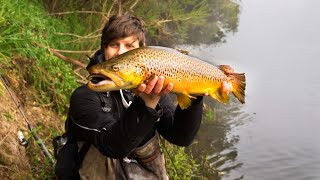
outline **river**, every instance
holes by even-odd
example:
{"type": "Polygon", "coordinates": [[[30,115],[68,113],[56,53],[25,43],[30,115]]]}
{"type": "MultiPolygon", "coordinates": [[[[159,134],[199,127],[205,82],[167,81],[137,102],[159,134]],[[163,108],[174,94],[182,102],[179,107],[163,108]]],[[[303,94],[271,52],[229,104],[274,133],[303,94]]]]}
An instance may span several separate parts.
{"type": "MultiPolygon", "coordinates": [[[[198,151],[202,148],[201,153],[207,153],[210,164],[219,170],[221,179],[278,180],[286,179],[309,180],[320,179],[320,92],[320,57],[320,1],[316,0],[241,0],[241,7],[240,21],[237,33],[228,35],[227,42],[219,46],[207,46],[189,47],[190,53],[205,60],[220,64],[230,64],[237,72],[245,72],[247,77],[246,104],[232,103],[228,106],[217,106],[216,111],[216,123],[204,122],[196,140],[198,151]]],[[[215,176],[207,176],[211,179],[220,179],[215,176]]]]}

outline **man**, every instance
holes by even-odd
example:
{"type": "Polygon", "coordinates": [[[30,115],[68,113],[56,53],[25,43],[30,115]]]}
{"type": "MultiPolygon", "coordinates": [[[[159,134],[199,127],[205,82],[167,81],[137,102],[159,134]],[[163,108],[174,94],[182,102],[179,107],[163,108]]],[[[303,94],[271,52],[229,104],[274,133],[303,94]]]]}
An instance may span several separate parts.
{"type": "MultiPolygon", "coordinates": [[[[81,166],[79,170],[80,179],[167,179],[164,159],[159,146],[158,133],[171,143],[181,146],[186,146],[190,145],[195,137],[200,125],[202,117],[202,110],[203,100],[202,95],[193,100],[191,106],[186,109],[182,110],[179,106],[175,106],[167,94],[172,90],[174,85],[170,83],[165,87],[163,87],[164,77],[157,77],[157,76],[133,90],[134,94],[129,91],[117,91],[100,93],[89,90],[86,85],[84,85],[76,89],[71,96],[69,113],[66,123],[66,130],[68,138],[72,136],[77,142],[80,149],[79,154],[83,155],[80,159],[81,166]]],[[[101,40],[101,50],[97,52],[91,60],[87,68],[133,49],[141,47],[145,45],[145,23],[140,19],[132,15],[112,16],[103,29],[101,40]]],[[[91,81],[99,81],[99,79],[94,79],[91,81]]],[[[228,91],[228,88],[221,89],[228,91]]]]}

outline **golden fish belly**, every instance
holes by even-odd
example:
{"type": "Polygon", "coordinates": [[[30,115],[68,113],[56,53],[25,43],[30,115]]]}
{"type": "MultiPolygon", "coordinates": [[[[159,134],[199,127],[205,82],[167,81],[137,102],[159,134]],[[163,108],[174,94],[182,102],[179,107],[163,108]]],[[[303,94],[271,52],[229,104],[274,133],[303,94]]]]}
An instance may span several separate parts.
{"type": "Polygon", "coordinates": [[[195,80],[185,79],[179,80],[170,78],[166,78],[165,81],[164,85],[166,85],[169,83],[173,83],[174,85],[173,89],[172,91],[176,93],[187,93],[193,95],[202,95],[206,93],[216,91],[221,87],[222,81],[214,81],[210,82],[204,79],[199,79],[195,80]]]}

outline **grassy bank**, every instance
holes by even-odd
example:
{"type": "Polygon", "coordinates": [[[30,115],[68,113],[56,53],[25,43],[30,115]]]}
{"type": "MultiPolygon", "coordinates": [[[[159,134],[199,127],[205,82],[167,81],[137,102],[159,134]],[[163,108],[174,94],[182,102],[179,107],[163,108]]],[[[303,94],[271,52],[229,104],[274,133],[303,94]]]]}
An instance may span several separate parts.
{"type": "Polygon", "coordinates": [[[71,65],[59,59],[51,54],[45,47],[50,46],[63,48],[59,42],[63,41],[65,37],[60,37],[54,36],[55,32],[60,31],[60,29],[68,30],[67,26],[64,22],[49,16],[47,14],[41,6],[29,1],[16,1],[12,0],[6,1],[2,0],[2,6],[0,12],[0,47],[1,69],[1,73],[9,77],[12,76],[19,77],[18,81],[22,81],[25,86],[35,89],[37,93],[34,95],[38,103],[42,105],[48,106],[60,113],[64,113],[67,107],[69,94],[77,86],[71,65]]]}

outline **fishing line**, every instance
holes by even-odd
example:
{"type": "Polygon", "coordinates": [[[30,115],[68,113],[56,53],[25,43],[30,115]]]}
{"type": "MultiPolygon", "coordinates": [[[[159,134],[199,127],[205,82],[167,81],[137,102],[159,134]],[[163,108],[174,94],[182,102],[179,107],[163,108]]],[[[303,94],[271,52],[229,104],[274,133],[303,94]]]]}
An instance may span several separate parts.
{"type": "Polygon", "coordinates": [[[168,156],[170,160],[172,165],[173,165],[173,168],[176,174],[179,178],[180,179],[182,179],[179,173],[178,173],[176,165],[175,165],[172,157],[168,151],[165,145],[165,140],[161,137],[159,137],[161,143],[163,148],[166,152],[166,153],[168,156]]]}
{"type": "Polygon", "coordinates": [[[42,140],[38,134],[35,132],[36,128],[33,126],[32,125],[25,115],[20,106],[20,103],[16,102],[16,99],[15,101],[14,97],[10,91],[6,81],[4,79],[2,75],[0,75],[1,80],[3,83],[5,87],[11,98],[15,104],[20,113],[27,124],[30,131],[33,136],[38,144],[41,148],[46,157],[47,157],[53,165],[55,162],[50,153],[44,144],[42,140]]]}

